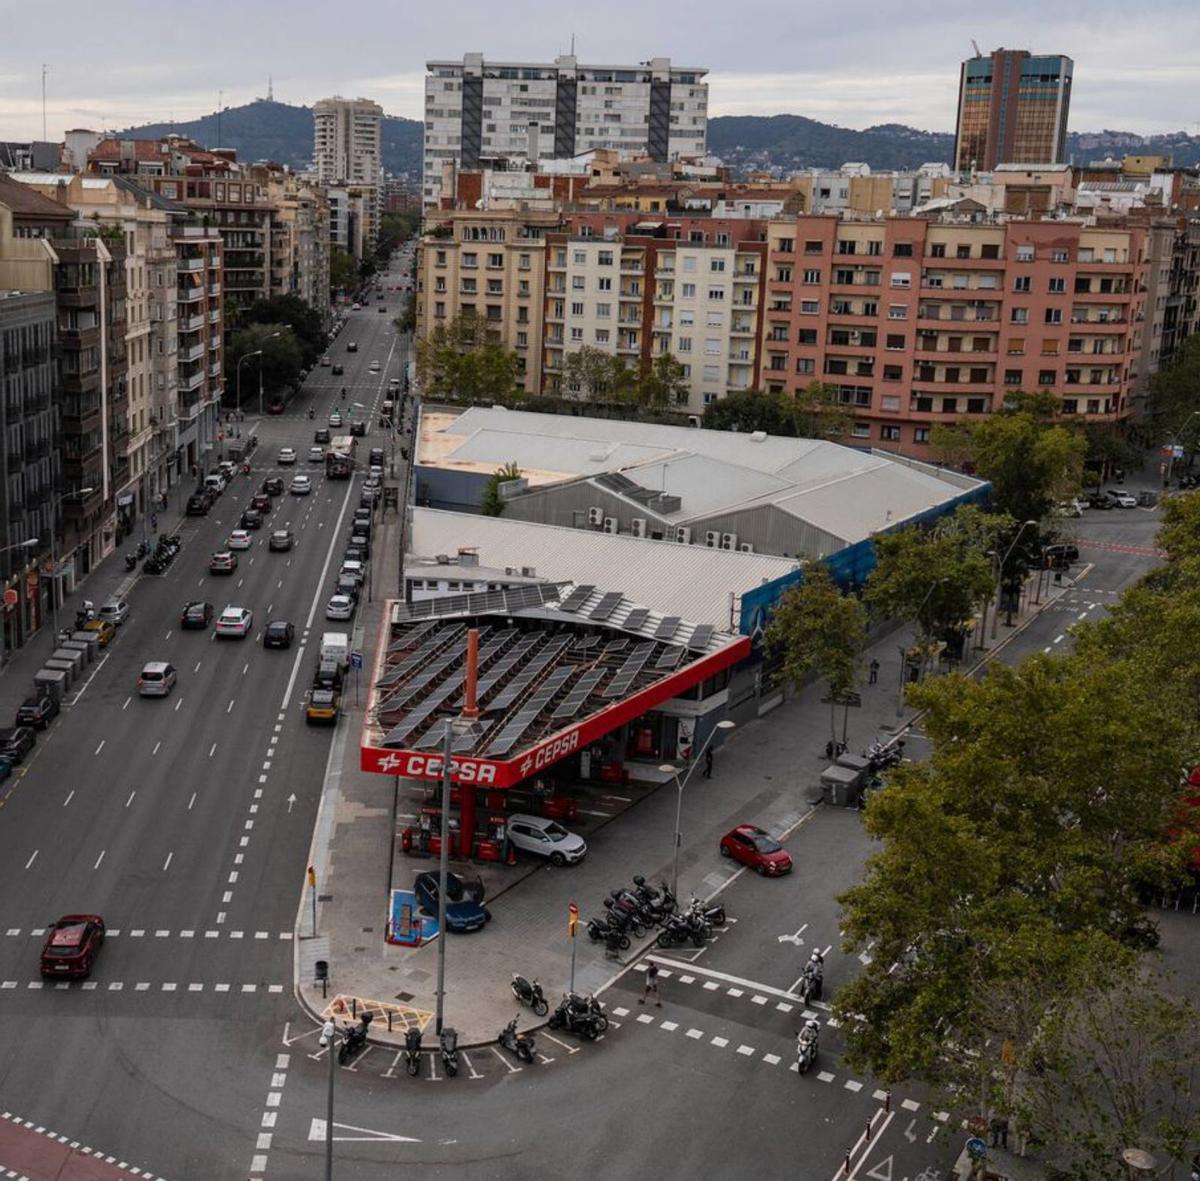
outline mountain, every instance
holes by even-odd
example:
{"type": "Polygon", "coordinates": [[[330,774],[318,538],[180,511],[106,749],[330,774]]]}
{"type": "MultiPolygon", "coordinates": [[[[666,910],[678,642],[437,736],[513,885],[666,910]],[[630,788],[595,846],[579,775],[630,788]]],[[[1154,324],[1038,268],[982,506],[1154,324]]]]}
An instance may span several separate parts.
{"type": "MultiPolygon", "coordinates": [[[[239,160],[247,162],[270,160],[296,168],[305,168],[311,163],[314,132],[311,108],[260,99],[240,107],[226,108],[220,117],[220,133],[218,137],[218,115],[214,113],[188,122],[147,124],[113,134],[130,138],[153,139],[173,133],[183,135],[208,148],[222,146],[236,149],[239,160]]],[[[386,172],[419,176],[421,168],[423,127],[420,121],[384,115],[381,131],[383,165],[386,172]]]]}

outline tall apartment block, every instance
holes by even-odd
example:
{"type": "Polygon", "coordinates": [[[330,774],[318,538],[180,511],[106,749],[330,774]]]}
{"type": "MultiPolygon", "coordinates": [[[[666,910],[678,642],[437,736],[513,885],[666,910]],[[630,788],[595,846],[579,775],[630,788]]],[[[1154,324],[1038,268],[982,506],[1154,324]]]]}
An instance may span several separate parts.
{"type": "Polygon", "coordinates": [[[708,91],[705,69],[672,66],[670,58],[655,58],[637,65],[583,65],[572,55],[559,56],[553,63],[493,62],[474,52],[457,61],[429,61],[426,66],[423,201],[427,207],[440,204],[444,167],[478,170],[482,159],[498,156],[532,159],[568,158],[595,148],[615,148],[627,152],[642,152],[659,161],[705,152],[708,91]]]}
{"type": "Polygon", "coordinates": [[[382,106],[366,98],[348,99],[336,96],[314,103],[314,160],[318,180],[325,186],[351,186],[366,189],[369,197],[364,203],[366,223],[362,229],[367,248],[373,247],[378,233],[383,178],[381,144],[382,106]]]}
{"type": "Polygon", "coordinates": [[[960,171],[990,171],[1000,164],[1058,163],[1064,161],[1073,68],[1072,59],[1061,55],[1033,55],[1029,51],[998,49],[988,56],[978,56],[965,60],[961,65],[956,135],[955,168],[960,171]]]}

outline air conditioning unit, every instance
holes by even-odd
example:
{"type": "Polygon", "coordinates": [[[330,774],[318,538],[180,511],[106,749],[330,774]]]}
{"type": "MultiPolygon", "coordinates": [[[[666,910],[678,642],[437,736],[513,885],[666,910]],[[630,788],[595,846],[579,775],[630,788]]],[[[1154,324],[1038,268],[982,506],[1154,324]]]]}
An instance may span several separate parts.
{"type": "Polygon", "coordinates": [[[740,552],[749,553],[753,553],[754,549],[753,544],[748,542],[741,542],[738,548],[740,552]]]}
{"type": "Polygon", "coordinates": [[[600,507],[592,507],[588,509],[588,519],[589,525],[596,526],[601,526],[604,518],[603,509],[600,507]]]}
{"type": "Polygon", "coordinates": [[[736,534],[728,533],[721,534],[721,548],[728,550],[737,550],[738,539],[736,534]]]}
{"type": "Polygon", "coordinates": [[[647,520],[644,518],[632,518],[632,532],[635,537],[642,538],[646,537],[648,532],[647,525],[647,520]]]}
{"type": "Polygon", "coordinates": [[[605,517],[603,520],[603,528],[605,532],[616,535],[619,531],[618,519],[614,517],[605,517]]]}
{"type": "Polygon", "coordinates": [[[675,540],[681,544],[690,544],[692,539],[691,527],[679,526],[676,530],[675,540]]]}
{"type": "Polygon", "coordinates": [[[706,546],[710,548],[719,548],[721,535],[719,531],[711,531],[706,531],[706,546]]]}

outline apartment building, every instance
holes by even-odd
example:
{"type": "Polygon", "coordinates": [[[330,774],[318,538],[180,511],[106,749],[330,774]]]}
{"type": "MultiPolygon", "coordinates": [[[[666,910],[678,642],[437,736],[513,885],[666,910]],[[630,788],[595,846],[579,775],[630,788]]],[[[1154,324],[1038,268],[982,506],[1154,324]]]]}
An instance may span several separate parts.
{"type": "Polygon", "coordinates": [[[675,66],[663,56],[638,65],[584,65],[573,55],[562,55],[549,63],[495,62],[470,52],[460,61],[438,60],[426,63],[423,201],[427,207],[440,203],[443,163],[469,170],[477,169],[483,156],[567,159],[594,148],[614,148],[626,153],[643,152],[660,161],[703,153],[707,142],[707,69],[675,66]]]}
{"type": "Polygon", "coordinates": [[[329,202],[322,187],[275,164],[251,166],[250,174],[265,184],[270,207],[269,280],[271,296],[294,295],[302,299],[327,319],[329,310],[329,202]]]}
{"type": "Polygon", "coordinates": [[[346,252],[359,262],[372,254],[377,233],[374,208],[374,190],[367,186],[353,185],[337,185],[324,188],[328,209],[328,235],[330,244],[346,252]]]}
{"type": "Polygon", "coordinates": [[[314,123],[314,160],[318,180],[325,186],[349,186],[362,190],[363,212],[363,235],[368,253],[373,249],[378,235],[383,179],[381,143],[382,107],[367,98],[348,99],[337,96],[315,102],[313,109],[314,123]]]}
{"type": "Polygon", "coordinates": [[[987,56],[979,55],[961,62],[956,132],[955,169],[960,172],[989,171],[1003,163],[1040,164],[1065,162],[1067,129],[1073,70],[1073,60],[1061,55],[1035,55],[1026,50],[997,50],[987,56]]]}
{"type": "Polygon", "coordinates": [[[1128,417],[1141,341],[1147,266],[1146,230],[1136,225],[1099,226],[1067,221],[942,222],[919,217],[852,220],[812,215],[769,225],[762,385],[769,390],[796,393],[814,381],[830,382],[856,414],[851,437],[873,445],[920,454],[935,423],[986,414],[999,408],[1011,390],[1048,390],[1059,396],[1063,415],[1095,423],[1128,417]]]}

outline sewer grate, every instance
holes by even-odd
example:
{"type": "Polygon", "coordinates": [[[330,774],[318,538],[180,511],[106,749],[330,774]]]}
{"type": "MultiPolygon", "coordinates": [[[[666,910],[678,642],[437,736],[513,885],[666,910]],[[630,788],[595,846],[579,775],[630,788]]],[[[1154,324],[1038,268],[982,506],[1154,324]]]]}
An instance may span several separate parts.
{"type": "Polygon", "coordinates": [[[414,994],[407,992],[401,992],[396,994],[396,999],[402,1003],[406,1003],[410,1001],[414,998],[414,994]]]}

